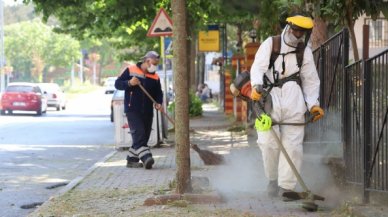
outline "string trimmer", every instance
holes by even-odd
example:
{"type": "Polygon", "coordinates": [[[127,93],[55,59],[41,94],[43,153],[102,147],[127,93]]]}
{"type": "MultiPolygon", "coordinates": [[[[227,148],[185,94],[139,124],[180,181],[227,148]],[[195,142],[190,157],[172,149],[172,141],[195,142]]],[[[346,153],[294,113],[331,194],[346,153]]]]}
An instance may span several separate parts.
{"type": "MultiPolygon", "coordinates": [[[[318,200],[323,201],[325,198],[321,196],[313,194],[308,188],[295,166],[288,154],[281,141],[272,127],[269,128],[271,134],[274,138],[284,156],[291,168],[301,186],[304,191],[302,192],[298,192],[292,191],[283,193],[282,196],[293,200],[298,200],[303,199],[302,207],[308,211],[317,211],[318,205],[313,201],[318,200]]],[[[261,102],[253,101],[253,107],[255,111],[257,118],[259,119],[263,117],[262,115],[269,115],[264,112],[263,106],[259,103],[261,102]]],[[[313,120],[314,116],[312,116],[309,120],[304,123],[272,123],[279,125],[305,125],[309,123],[313,120]]]]}

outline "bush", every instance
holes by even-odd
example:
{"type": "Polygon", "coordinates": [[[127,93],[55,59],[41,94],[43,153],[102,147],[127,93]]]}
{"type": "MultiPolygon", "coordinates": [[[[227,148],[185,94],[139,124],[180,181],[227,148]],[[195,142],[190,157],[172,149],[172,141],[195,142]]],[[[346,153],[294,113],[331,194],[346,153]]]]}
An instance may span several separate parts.
{"type": "MultiPolygon", "coordinates": [[[[202,102],[199,97],[197,97],[194,93],[190,91],[189,94],[189,116],[192,117],[201,116],[202,114],[202,102]]],[[[170,113],[174,113],[175,109],[175,101],[168,106],[168,110],[170,113]]]]}

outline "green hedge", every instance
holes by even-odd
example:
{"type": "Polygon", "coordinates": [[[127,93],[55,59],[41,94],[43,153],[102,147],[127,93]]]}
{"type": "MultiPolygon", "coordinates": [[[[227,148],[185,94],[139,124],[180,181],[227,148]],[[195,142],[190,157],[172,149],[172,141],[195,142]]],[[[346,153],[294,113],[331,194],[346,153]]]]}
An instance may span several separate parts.
{"type": "MultiPolygon", "coordinates": [[[[189,101],[189,116],[192,117],[201,116],[203,111],[202,108],[202,102],[199,97],[197,97],[191,90],[189,93],[190,100],[189,101]]],[[[170,113],[174,113],[175,111],[175,101],[168,106],[168,110],[170,113]]]]}

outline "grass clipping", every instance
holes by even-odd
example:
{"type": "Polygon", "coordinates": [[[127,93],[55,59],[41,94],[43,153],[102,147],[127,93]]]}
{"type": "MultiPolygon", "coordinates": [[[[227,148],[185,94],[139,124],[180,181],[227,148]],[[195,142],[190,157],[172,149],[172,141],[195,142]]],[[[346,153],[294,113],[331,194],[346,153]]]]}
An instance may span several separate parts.
{"type": "Polygon", "coordinates": [[[135,207],[142,204],[142,197],[147,195],[149,193],[146,188],[141,188],[139,189],[120,189],[82,190],[76,189],[70,191],[59,197],[50,200],[37,210],[30,216],[96,216],[112,216],[112,213],[118,214],[118,216],[123,215],[135,207]]]}
{"type": "Polygon", "coordinates": [[[233,217],[240,216],[249,217],[254,216],[252,214],[214,206],[191,204],[186,200],[173,201],[167,205],[149,206],[143,206],[144,200],[159,190],[152,186],[147,186],[138,188],[122,189],[74,189],[66,193],[59,197],[51,199],[29,215],[30,217],[73,216],[91,217],[126,216],[136,216],[147,217],[156,216],[161,217],[180,216],[195,217],[212,216],[233,217]]]}

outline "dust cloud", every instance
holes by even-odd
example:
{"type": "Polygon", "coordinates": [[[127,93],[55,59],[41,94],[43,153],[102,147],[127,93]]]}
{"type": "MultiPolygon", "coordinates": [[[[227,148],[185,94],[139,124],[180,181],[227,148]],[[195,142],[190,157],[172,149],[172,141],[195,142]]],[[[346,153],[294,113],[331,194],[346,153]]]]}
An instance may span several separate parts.
{"type": "MultiPolygon", "coordinates": [[[[319,131],[317,127],[319,123],[313,123],[306,126],[306,133],[311,133],[314,135],[306,135],[304,147],[304,160],[301,175],[308,188],[315,194],[325,197],[327,199],[322,202],[316,202],[321,206],[332,208],[338,207],[343,201],[352,199],[352,194],[343,185],[344,169],[342,160],[343,152],[343,148],[341,142],[341,130],[335,124],[331,124],[331,127],[324,131],[319,131]]],[[[260,149],[257,145],[255,135],[250,140],[248,147],[234,147],[226,157],[227,165],[218,166],[215,172],[211,176],[211,183],[212,187],[224,195],[231,196],[239,194],[266,196],[266,189],[268,182],[264,174],[263,163],[260,149]]],[[[327,118],[329,118],[328,123],[338,121],[340,115],[330,114],[327,118]]],[[[298,183],[295,191],[303,191],[299,183],[298,183]]]]}

